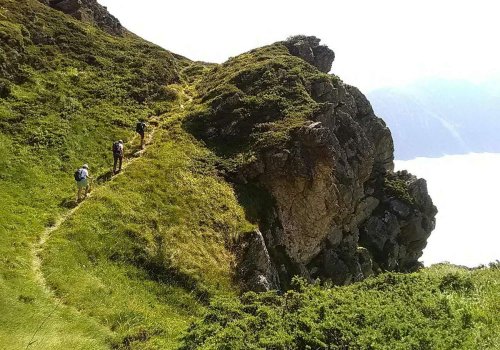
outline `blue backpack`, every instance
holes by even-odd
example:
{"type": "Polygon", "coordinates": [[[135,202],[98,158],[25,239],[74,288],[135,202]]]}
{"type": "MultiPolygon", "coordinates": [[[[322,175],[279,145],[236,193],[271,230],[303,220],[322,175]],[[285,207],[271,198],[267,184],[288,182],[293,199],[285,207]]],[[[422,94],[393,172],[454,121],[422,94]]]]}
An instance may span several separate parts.
{"type": "Polygon", "coordinates": [[[83,169],[79,169],[74,173],[74,177],[77,182],[81,181],[81,180],[85,179],[85,178],[84,174],[83,169]]]}

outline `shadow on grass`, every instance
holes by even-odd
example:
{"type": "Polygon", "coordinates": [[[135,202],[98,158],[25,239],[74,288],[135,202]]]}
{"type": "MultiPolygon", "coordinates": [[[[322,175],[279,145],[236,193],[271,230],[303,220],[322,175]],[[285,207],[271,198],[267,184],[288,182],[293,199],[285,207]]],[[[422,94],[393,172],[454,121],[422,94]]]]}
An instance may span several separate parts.
{"type": "Polygon", "coordinates": [[[73,198],[64,198],[61,202],[59,206],[68,209],[72,209],[78,206],[78,202],[73,198]]]}
{"type": "Polygon", "coordinates": [[[111,180],[113,176],[113,172],[114,171],[110,170],[105,173],[97,177],[96,180],[97,184],[99,184],[99,185],[107,182],[111,180]]]}
{"type": "Polygon", "coordinates": [[[201,304],[208,306],[211,298],[211,293],[206,287],[202,286],[191,276],[181,272],[174,268],[164,265],[166,264],[154,261],[138,261],[133,263],[145,271],[146,271],[151,280],[170,285],[175,285],[193,293],[201,304]]]}

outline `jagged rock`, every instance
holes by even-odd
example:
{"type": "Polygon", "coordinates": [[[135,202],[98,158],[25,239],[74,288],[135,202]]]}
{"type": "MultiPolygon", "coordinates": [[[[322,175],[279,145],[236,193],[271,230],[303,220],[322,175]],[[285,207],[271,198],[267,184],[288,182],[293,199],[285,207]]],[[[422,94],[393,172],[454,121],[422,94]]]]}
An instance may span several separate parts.
{"type": "Polygon", "coordinates": [[[427,240],[435,226],[435,217],[437,210],[427,192],[426,181],[405,172],[398,172],[387,177],[384,182],[378,185],[384,189],[378,192],[380,205],[368,220],[362,225],[360,243],[369,249],[378,265],[384,270],[411,271],[421,265],[418,261],[427,243],[427,240]],[[397,185],[401,193],[393,192],[397,185]]]}
{"type": "Polygon", "coordinates": [[[366,238],[363,244],[367,246],[381,254],[383,251],[387,241],[394,241],[400,234],[400,228],[398,219],[395,215],[385,211],[382,216],[371,216],[363,226],[363,233],[366,238]]]}
{"type": "Polygon", "coordinates": [[[343,237],[343,232],[337,227],[333,229],[332,232],[327,235],[327,242],[330,246],[334,248],[338,246],[342,241],[343,237]]]}
{"type": "MultiPolygon", "coordinates": [[[[285,248],[289,269],[293,271],[302,271],[304,266],[314,278],[328,278],[337,284],[346,284],[373,275],[372,259],[384,270],[406,271],[417,263],[421,250],[434,226],[424,224],[433,221],[435,212],[422,180],[409,183],[409,195],[415,198],[416,205],[427,214],[419,217],[414,206],[408,206],[400,198],[370,195],[366,193],[382,192],[384,175],[393,171],[393,144],[390,132],[383,121],[375,116],[369,103],[359,90],[339,83],[335,86],[322,81],[320,87],[313,88],[313,93],[339,107],[330,109],[314,117],[309,125],[297,129],[293,134],[293,149],[271,151],[262,157],[262,172],[258,173],[258,182],[264,185],[276,200],[277,219],[282,229],[274,234],[274,241],[285,248]],[[376,189],[369,188],[370,180],[380,182],[376,189]],[[359,243],[368,249],[358,254],[359,243]],[[362,229],[362,241],[358,237],[358,228],[362,229]]],[[[273,244],[268,244],[268,249],[273,250],[273,244]]],[[[299,272],[307,278],[307,273],[299,272]]]]}
{"type": "Polygon", "coordinates": [[[278,275],[271,260],[261,233],[259,230],[242,235],[237,244],[238,250],[238,266],[237,268],[238,278],[244,285],[245,289],[260,292],[274,290],[278,289],[280,285],[278,275]]]}
{"type": "Polygon", "coordinates": [[[124,34],[124,29],[118,19],[111,15],[104,6],[100,5],[96,0],[38,0],[41,2],[69,15],[79,20],[93,24],[111,34],[120,36],[124,34]]]}
{"type": "Polygon", "coordinates": [[[72,15],[76,14],[80,9],[81,11],[83,7],[83,3],[82,0],[51,0],[49,3],[51,6],[65,13],[72,15]]]}
{"type": "Polygon", "coordinates": [[[332,64],[335,58],[334,52],[326,46],[319,44],[321,40],[313,36],[293,36],[283,43],[287,46],[287,47],[292,55],[297,56],[303,59],[307,62],[316,67],[322,72],[327,73],[331,70],[332,64]]]}
{"type": "Polygon", "coordinates": [[[362,93],[355,87],[347,85],[346,88],[348,92],[354,99],[357,112],[354,117],[358,120],[364,131],[367,137],[371,142],[374,149],[374,167],[373,171],[379,175],[388,172],[392,172],[394,169],[394,146],[391,133],[383,120],[375,115],[370,103],[362,93]]]}
{"type": "Polygon", "coordinates": [[[393,160],[394,148],[390,131],[382,120],[375,115],[369,101],[357,88],[345,84],[336,77],[320,73],[329,71],[334,58],[333,51],[319,45],[319,38],[301,36],[276,44],[278,60],[269,59],[272,48],[268,47],[258,61],[266,61],[255,71],[250,71],[244,59],[259,54],[258,50],[227,62],[233,72],[230,79],[234,86],[207,86],[206,96],[216,96],[209,99],[211,110],[205,113],[196,127],[202,130],[197,134],[218,150],[227,148],[230,143],[236,150],[242,144],[250,144],[262,135],[286,133],[286,142],[267,142],[263,148],[257,144],[246,156],[252,161],[242,162],[233,158],[234,164],[243,164],[231,170],[230,180],[263,189],[272,199],[272,204],[260,216],[260,228],[264,238],[266,250],[279,276],[280,287],[286,289],[293,275],[300,275],[308,279],[329,279],[338,284],[348,284],[384,270],[407,271],[416,268],[427,238],[434,227],[435,208],[427,192],[425,182],[405,173],[395,173],[393,160]],[[297,95],[296,91],[310,95],[301,102],[308,105],[310,113],[299,123],[282,131],[288,120],[289,106],[303,95],[297,95]],[[315,74],[298,76],[299,72],[315,68],[303,64],[296,70],[297,60],[282,58],[286,51],[318,68],[315,74]],[[239,74],[234,73],[236,67],[244,70],[239,74]]]}
{"type": "Polygon", "coordinates": [[[335,106],[338,105],[338,90],[334,88],[330,80],[325,79],[321,79],[316,81],[312,84],[312,92],[311,96],[315,101],[320,102],[325,102],[334,103],[335,106]]]}
{"type": "Polygon", "coordinates": [[[374,274],[373,269],[372,258],[370,253],[367,249],[362,247],[358,247],[356,252],[362,274],[364,278],[370,277],[374,274]]]}

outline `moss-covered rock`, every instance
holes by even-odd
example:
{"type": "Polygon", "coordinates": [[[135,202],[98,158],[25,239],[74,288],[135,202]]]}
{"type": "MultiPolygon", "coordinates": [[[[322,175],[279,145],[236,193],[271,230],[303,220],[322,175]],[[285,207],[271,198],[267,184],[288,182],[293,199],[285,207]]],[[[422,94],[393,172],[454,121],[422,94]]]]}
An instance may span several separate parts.
{"type": "MultiPolygon", "coordinates": [[[[401,191],[382,179],[393,178],[393,144],[390,132],[383,121],[375,115],[368,101],[357,88],[344,84],[337,76],[327,74],[335,55],[315,37],[295,36],[287,40],[245,53],[209,70],[197,86],[198,98],[204,109],[187,120],[186,127],[201,139],[221,157],[228,178],[242,187],[259,188],[268,192],[273,204],[257,219],[273,264],[273,268],[258,267],[259,271],[276,271],[277,276],[269,277],[271,281],[280,280],[279,287],[286,288],[293,276],[298,274],[307,278],[329,278],[339,284],[350,283],[372,273],[367,266],[375,259],[375,269],[402,270],[418,260],[418,249],[423,247],[412,242],[411,255],[397,244],[390,252],[380,246],[381,254],[368,244],[364,245],[373,256],[362,261],[358,253],[360,229],[370,233],[374,224],[382,235],[394,235],[391,241],[400,242],[399,231],[408,222],[395,216],[389,225],[380,225],[375,221],[385,204],[375,193],[393,190],[393,197],[408,200],[401,191]],[[395,263],[382,264],[384,254],[394,256],[395,263]]],[[[426,213],[427,222],[433,222],[432,203],[429,198],[417,211],[426,213]]],[[[433,225],[410,220],[426,237],[432,231],[433,225]]]]}

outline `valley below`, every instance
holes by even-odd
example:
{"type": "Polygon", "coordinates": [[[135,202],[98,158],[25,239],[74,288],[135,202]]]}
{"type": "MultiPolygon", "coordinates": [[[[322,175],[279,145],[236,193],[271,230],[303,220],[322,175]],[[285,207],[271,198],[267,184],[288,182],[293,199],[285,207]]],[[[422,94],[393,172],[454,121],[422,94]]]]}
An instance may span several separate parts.
{"type": "Polygon", "coordinates": [[[500,229],[498,225],[498,199],[500,195],[499,177],[500,169],[500,153],[471,153],[463,155],[450,155],[437,158],[428,158],[422,157],[406,161],[395,161],[396,169],[407,169],[418,176],[427,179],[429,191],[438,209],[436,229],[429,239],[422,258],[426,266],[445,261],[455,264],[473,267],[500,259],[500,229]]]}

